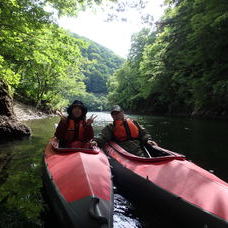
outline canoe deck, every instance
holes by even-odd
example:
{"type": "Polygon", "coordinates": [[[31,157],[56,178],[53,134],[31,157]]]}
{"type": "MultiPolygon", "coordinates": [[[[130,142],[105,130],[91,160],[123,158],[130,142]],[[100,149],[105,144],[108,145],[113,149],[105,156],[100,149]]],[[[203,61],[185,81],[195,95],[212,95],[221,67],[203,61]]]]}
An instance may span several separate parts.
{"type": "MultiPolygon", "coordinates": [[[[170,194],[175,198],[183,201],[188,204],[213,216],[224,222],[225,226],[224,227],[228,226],[228,184],[213,174],[186,160],[184,156],[164,149],[159,147],[154,147],[154,150],[163,151],[166,156],[158,156],[151,158],[140,158],[129,153],[115,143],[111,142],[105,149],[106,153],[111,157],[114,175],[116,174],[116,179],[121,178],[122,185],[130,179],[135,188],[139,187],[145,182],[145,187],[150,183],[161,190],[170,194]],[[121,173],[116,169],[122,169],[121,173]],[[134,179],[138,179],[134,183],[134,179]],[[125,178],[123,177],[125,172],[125,178]]],[[[145,194],[144,189],[140,189],[142,190],[141,194],[145,194]]],[[[128,191],[132,191],[129,187],[128,191]]]]}
{"type": "Polygon", "coordinates": [[[61,221],[64,225],[62,226],[77,227],[89,227],[93,228],[104,227],[112,227],[113,199],[113,195],[111,173],[108,160],[105,154],[100,149],[85,149],[81,148],[59,149],[54,148],[50,142],[46,147],[44,155],[44,183],[48,192],[48,196],[51,200],[58,217],[62,217],[61,221]],[[68,223],[64,222],[68,219],[68,223]]]}

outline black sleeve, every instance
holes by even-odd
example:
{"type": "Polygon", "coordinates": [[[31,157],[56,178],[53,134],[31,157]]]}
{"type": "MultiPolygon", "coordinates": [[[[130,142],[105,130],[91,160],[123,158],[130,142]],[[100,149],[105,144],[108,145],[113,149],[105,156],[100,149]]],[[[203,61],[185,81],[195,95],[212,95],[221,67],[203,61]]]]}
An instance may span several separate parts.
{"type": "Polygon", "coordinates": [[[139,135],[140,139],[144,145],[148,140],[152,140],[152,138],[148,131],[141,125],[136,121],[135,120],[133,121],[139,129],[139,135]]]}

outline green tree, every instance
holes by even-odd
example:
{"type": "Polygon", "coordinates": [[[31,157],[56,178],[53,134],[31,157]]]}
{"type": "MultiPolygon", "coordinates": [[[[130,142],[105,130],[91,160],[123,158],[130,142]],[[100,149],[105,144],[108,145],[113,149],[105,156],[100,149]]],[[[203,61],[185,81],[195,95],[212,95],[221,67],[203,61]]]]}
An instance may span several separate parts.
{"type": "Polygon", "coordinates": [[[52,25],[36,32],[36,37],[30,40],[30,52],[31,54],[23,64],[23,69],[21,66],[20,72],[22,76],[20,84],[17,87],[17,92],[23,94],[38,105],[40,105],[44,100],[46,104],[50,103],[50,106],[54,105],[55,106],[62,100],[67,93],[72,94],[76,94],[85,91],[85,87],[83,81],[83,76],[80,71],[80,67],[83,61],[83,59],[81,55],[79,46],[83,46],[83,42],[71,37],[66,33],[54,25],[52,25]]]}
{"type": "MultiPolygon", "coordinates": [[[[4,0],[0,2],[0,42],[1,46],[0,55],[0,76],[10,87],[12,92],[16,91],[18,97],[22,96],[32,102],[39,106],[44,104],[50,107],[56,108],[66,103],[65,97],[72,94],[80,94],[85,92],[85,84],[84,86],[85,77],[81,72],[82,66],[86,61],[81,55],[81,50],[86,47],[85,42],[81,41],[60,29],[54,22],[51,13],[45,11],[47,6],[51,7],[56,10],[58,15],[75,15],[78,11],[95,4],[101,3],[101,1],[96,1],[86,0],[82,1],[72,0],[67,1],[59,0],[43,0],[39,1],[27,0],[4,0]]],[[[106,71],[105,66],[102,69],[102,73],[106,71]]]]}
{"type": "MultiPolygon", "coordinates": [[[[142,43],[133,41],[132,46],[128,60],[128,64],[122,68],[128,68],[128,74],[131,79],[131,84],[138,86],[136,93],[130,92],[128,101],[132,101],[131,108],[133,110],[141,105],[143,110],[166,113],[176,113],[206,115],[228,115],[228,89],[227,85],[228,51],[228,42],[226,38],[228,31],[228,6],[225,0],[219,1],[213,0],[209,2],[205,0],[195,0],[191,2],[186,0],[170,0],[166,2],[169,6],[162,19],[157,25],[154,39],[152,39],[141,49],[142,43]],[[142,50],[138,54],[137,50],[142,50]],[[133,98],[137,98],[134,102],[133,98]]],[[[126,93],[119,88],[124,84],[121,81],[124,76],[117,75],[111,84],[119,87],[114,91],[118,91],[120,96],[126,93]]],[[[129,89],[131,85],[124,83],[125,90],[129,89]]],[[[111,98],[115,97],[116,93],[111,93],[111,98]]],[[[123,70],[118,71],[121,73],[127,73],[123,70]]],[[[123,104],[129,104],[126,99],[123,104]]]]}
{"type": "Polygon", "coordinates": [[[96,94],[107,94],[107,82],[110,76],[119,68],[120,68],[124,61],[125,60],[121,58],[115,54],[110,50],[97,43],[90,40],[84,37],[79,36],[76,34],[71,34],[75,37],[83,40],[88,43],[88,47],[82,49],[82,55],[89,60],[84,64],[83,69],[83,73],[86,77],[85,81],[87,93],[88,92],[96,94]]]}

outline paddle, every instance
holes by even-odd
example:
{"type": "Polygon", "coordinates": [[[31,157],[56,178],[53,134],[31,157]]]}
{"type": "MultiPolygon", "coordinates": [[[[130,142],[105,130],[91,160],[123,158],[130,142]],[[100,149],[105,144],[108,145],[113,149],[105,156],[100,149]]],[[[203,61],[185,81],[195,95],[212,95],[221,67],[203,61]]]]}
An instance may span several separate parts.
{"type": "Polygon", "coordinates": [[[91,154],[98,154],[99,152],[99,150],[98,149],[88,148],[57,148],[56,151],[66,153],[70,153],[75,152],[73,153],[79,152],[91,154]]]}
{"type": "Polygon", "coordinates": [[[149,152],[145,146],[143,147],[147,154],[150,159],[151,157],[151,156],[149,152]]]}

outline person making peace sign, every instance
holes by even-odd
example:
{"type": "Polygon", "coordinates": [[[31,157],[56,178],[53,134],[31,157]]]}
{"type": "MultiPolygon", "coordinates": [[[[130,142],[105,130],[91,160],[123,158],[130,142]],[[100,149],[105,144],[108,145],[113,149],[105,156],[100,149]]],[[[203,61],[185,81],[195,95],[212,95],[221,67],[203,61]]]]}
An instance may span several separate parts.
{"type": "Polygon", "coordinates": [[[91,125],[96,117],[92,115],[89,119],[86,120],[86,116],[87,110],[86,106],[80,101],[79,100],[75,100],[67,109],[68,116],[66,117],[62,115],[61,114],[61,119],[56,129],[55,136],[58,140],[59,144],[59,147],[72,148],[86,148],[90,147],[90,145],[89,141],[94,138],[94,133],[93,129],[91,125]]]}

